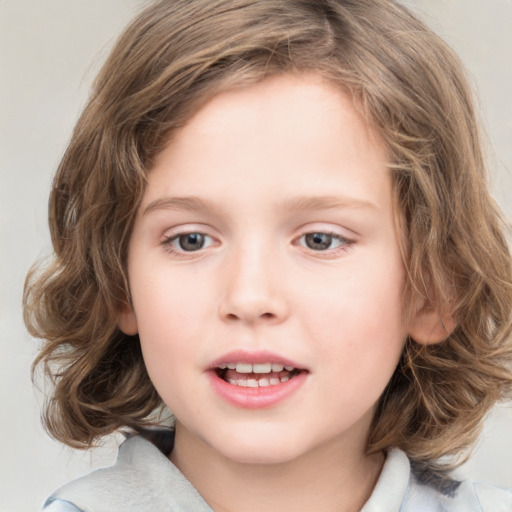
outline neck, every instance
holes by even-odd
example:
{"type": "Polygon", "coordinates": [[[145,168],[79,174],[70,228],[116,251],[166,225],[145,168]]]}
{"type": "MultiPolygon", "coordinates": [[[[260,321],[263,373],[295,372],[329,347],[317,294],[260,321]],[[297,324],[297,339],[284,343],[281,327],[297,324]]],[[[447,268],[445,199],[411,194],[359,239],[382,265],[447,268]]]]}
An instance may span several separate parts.
{"type": "Polygon", "coordinates": [[[364,445],[359,446],[338,440],[316,448],[292,461],[275,464],[254,464],[240,463],[226,458],[195,437],[178,423],[176,430],[175,446],[171,456],[172,461],[196,488],[210,506],[217,512],[272,512],[284,510],[353,512],[359,511],[370,496],[384,463],[384,455],[380,453],[367,456],[364,452],[364,445]]]}

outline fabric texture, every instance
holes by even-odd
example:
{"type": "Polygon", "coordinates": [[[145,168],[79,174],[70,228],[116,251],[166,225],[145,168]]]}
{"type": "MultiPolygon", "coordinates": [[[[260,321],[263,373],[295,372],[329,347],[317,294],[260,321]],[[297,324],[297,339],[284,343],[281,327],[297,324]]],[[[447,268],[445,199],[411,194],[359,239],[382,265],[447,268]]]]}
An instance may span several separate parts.
{"type": "MultiPolygon", "coordinates": [[[[117,461],[113,466],[95,471],[60,488],[43,505],[43,512],[209,512],[213,511],[192,485],[157,446],[142,436],[134,436],[125,441],[120,447],[117,461]]],[[[395,448],[388,451],[384,466],[374,491],[360,512],[512,512],[512,491],[467,481],[461,482],[437,477],[431,473],[414,468],[404,452],[395,448]]],[[[167,448],[173,444],[168,440],[163,442],[167,448]]]]}

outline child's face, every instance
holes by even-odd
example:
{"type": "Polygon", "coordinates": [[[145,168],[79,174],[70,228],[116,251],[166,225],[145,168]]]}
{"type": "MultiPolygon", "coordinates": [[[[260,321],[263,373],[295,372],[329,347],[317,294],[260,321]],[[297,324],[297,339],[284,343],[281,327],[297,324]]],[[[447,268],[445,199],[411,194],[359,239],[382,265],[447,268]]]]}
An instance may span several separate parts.
{"type": "Polygon", "coordinates": [[[402,320],[403,269],[393,218],[391,181],[384,144],[357,113],[347,95],[314,77],[281,76],[244,89],[220,94],[195,115],[162,152],[151,172],[130,243],[128,268],[134,311],[121,314],[120,327],[127,332],[138,331],[148,372],[161,397],[176,416],[178,434],[207,449],[236,461],[269,463],[292,460],[316,448],[342,445],[362,453],[375,406],[398,363],[406,333],[402,320]],[[247,374],[247,364],[263,365],[251,370],[268,371],[270,362],[279,366],[270,373],[247,374]],[[243,363],[235,370],[222,370],[217,367],[243,363]],[[285,364],[301,371],[279,371],[285,364]]]}

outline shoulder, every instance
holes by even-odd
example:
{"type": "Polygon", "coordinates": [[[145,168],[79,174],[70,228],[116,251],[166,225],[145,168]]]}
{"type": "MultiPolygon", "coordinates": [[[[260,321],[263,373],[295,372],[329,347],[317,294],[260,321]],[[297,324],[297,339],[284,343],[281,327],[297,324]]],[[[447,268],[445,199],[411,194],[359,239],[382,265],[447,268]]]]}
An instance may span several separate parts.
{"type": "Polygon", "coordinates": [[[512,512],[512,491],[467,481],[460,482],[449,492],[445,492],[435,487],[416,482],[411,484],[409,488],[409,493],[404,503],[403,512],[413,512],[419,510],[423,510],[435,512],[512,512]]]}
{"type": "Polygon", "coordinates": [[[504,489],[481,483],[476,482],[471,484],[480,502],[483,512],[512,512],[512,489],[504,489]]]}
{"type": "Polygon", "coordinates": [[[52,500],[54,501],[47,501],[44,506],[43,509],[44,512],[84,512],[71,503],[63,500],[57,499],[52,500]]]}
{"type": "Polygon", "coordinates": [[[154,444],[140,436],[135,436],[130,438],[121,445],[116,463],[113,466],[97,470],[65,485],[53,493],[43,507],[43,512],[117,512],[138,512],[142,510],[183,512],[192,510],[200,512],[211,512],[211,508],[207,505],[192,485],[159,449],[154,444]]]}
{"type": "Polygon", "coordinates": [[[361,512],[419,512],[512,512],[512,491],[469,481],[458,481],[445,475],[441,475],[427,468],[422,469],[410,461],[403,451],[393,448],[388,452],[387,459],[373,493],[361,512]]]}
{"type": "Polygon", "coordinates": [[[418,472],[412,464],[412,473],[409,487],[408,506],[403,512],[418,510],[418,504],[430,503],[432,512],[512,512],[512,490],[503,489],[489,485],[475,482],[468,480],[458,481],[448,477],[442,477],[431,471],[418,472]]]}

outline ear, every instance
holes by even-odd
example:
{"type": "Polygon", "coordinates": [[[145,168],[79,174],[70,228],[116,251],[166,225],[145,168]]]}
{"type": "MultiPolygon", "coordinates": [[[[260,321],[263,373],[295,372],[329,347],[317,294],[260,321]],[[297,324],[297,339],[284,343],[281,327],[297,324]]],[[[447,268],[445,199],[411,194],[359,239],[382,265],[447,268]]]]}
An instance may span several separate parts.
{"type": "Polygon", "coordinates": [[[427,303],[423,303],[416,312],[409,330],[410,337],[415,341],[420,344],[426,345],[439,343],[447,339],[450,334],[455,330],[457,323],[451,314],[443,314],[438,311],[427,303]]]}
{"type": "Polygon", "coordinates": [[[120,312],[118,322],[118,327],[124,334],[129,335],[134,335],[138,333],[138,326],[136,317],[132,306],[123,306],[123,308],[120,312]]]}

